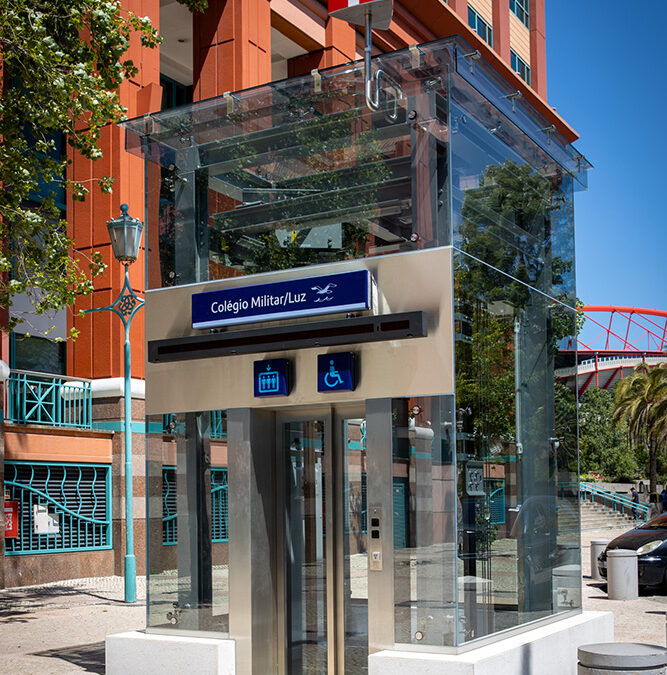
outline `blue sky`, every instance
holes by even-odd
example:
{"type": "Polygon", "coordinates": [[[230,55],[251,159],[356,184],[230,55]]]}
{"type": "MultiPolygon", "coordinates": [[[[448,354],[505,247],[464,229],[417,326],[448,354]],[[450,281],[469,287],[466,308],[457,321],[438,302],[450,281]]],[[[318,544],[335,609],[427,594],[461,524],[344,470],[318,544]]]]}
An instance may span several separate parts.
{"type": "Polygon", "coordinates": [[[633,8],[627,0],[546,0],[547,76],[547,96],[549,104],[581,135],[576,145],[596,167],[589,173],[589,191],[577,194],[575,200],[577,295],[585,304],[632,306],[667,310],[667,36],[667,0],[647,0],[633,8]]]}

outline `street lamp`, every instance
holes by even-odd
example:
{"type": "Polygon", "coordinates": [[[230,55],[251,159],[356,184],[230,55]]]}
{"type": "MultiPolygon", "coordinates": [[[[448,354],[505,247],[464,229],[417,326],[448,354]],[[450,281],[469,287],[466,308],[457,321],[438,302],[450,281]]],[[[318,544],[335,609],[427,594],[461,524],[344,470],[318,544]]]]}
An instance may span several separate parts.
{"type": "Polygon", "coordinates": [[[119,296],[112,304],[105,307],[90,309],[86,313],[105,311],[112,311],[122,319],[125,330],[124,353],[124,429],[125,475],[126,531],[126,553],[124,561],[124,582],[125,602],[134,602],[136,598],[136,559],[134,553],[133,512],[132,432],[131,427],[131,358],[129,334],[131,322],[137,312],[144,305],[144,300],[138,297],[131,288],[129,280],[129,265],[135,261],[137,257],[144,224],[128,215],[128,206],[122,203],[120,216],[107,222],[114,257],[125,266],[124,283],[119,296]]]}

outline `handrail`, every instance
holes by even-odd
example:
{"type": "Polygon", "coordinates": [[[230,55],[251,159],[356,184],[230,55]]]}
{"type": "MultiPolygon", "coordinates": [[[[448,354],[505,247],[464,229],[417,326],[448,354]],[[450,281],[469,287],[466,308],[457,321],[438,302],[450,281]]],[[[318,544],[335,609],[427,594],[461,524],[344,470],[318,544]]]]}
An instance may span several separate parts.
{"type": "Polygon", "coordinates": [[[605,511],[609,505],[613,512],[619,511],[622,514],[635,516],[635,519],[640,518],[644,521],[648,520],[650,509],[649,505],[639,502],[633,502],[631,499],[600,487],[596,484],[584,482],[580,482],[580,493],[582,501],[586,501],[588,497],[591,503],[601,502],[605,511]]]}
{"type": "Polygon", "coordinates": [[[90,383],[93,381],[89,378],[83,378],[66,375],[27,370],[12,368],[10,372],[13,374],[15,373],[40,378],[57,378],[67,382],[77,382],[90,383]]]}

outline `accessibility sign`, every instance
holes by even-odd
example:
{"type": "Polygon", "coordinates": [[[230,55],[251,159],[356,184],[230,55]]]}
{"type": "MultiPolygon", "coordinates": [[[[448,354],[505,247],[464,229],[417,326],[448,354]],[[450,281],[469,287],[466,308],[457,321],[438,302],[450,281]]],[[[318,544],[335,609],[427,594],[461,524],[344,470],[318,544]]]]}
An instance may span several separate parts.
{"type": "Polygon", "coordinates": [[[351,391],[356,388],[355,357],[354,353],[350,352],[343,352],[345,353],[323,354],[318,355],[318,392],[351,391]]]}

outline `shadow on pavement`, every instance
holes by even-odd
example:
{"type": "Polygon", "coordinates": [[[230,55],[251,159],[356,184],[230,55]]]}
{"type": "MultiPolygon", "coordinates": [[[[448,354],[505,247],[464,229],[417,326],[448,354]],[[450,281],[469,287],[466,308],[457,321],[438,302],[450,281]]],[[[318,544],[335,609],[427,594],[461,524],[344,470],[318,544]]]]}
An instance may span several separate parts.
{"type": "Polygon", "coordinates": [[[36,656],[50,658],[57,658],[68,662],[81,668],[90,673],[95,673],[100,675],[104,675],[105,671],[105,642],[99,642],[90,644],[42,651],[32,654],[36,656]]]}
{"type": "Polygon", "coordinates": [[[4,623],[26,623],[30,620],[35,618],[33,610],[22,609],[18,608],[14,609],[13,608],[0,605],[0,620],[4,623]]]}

